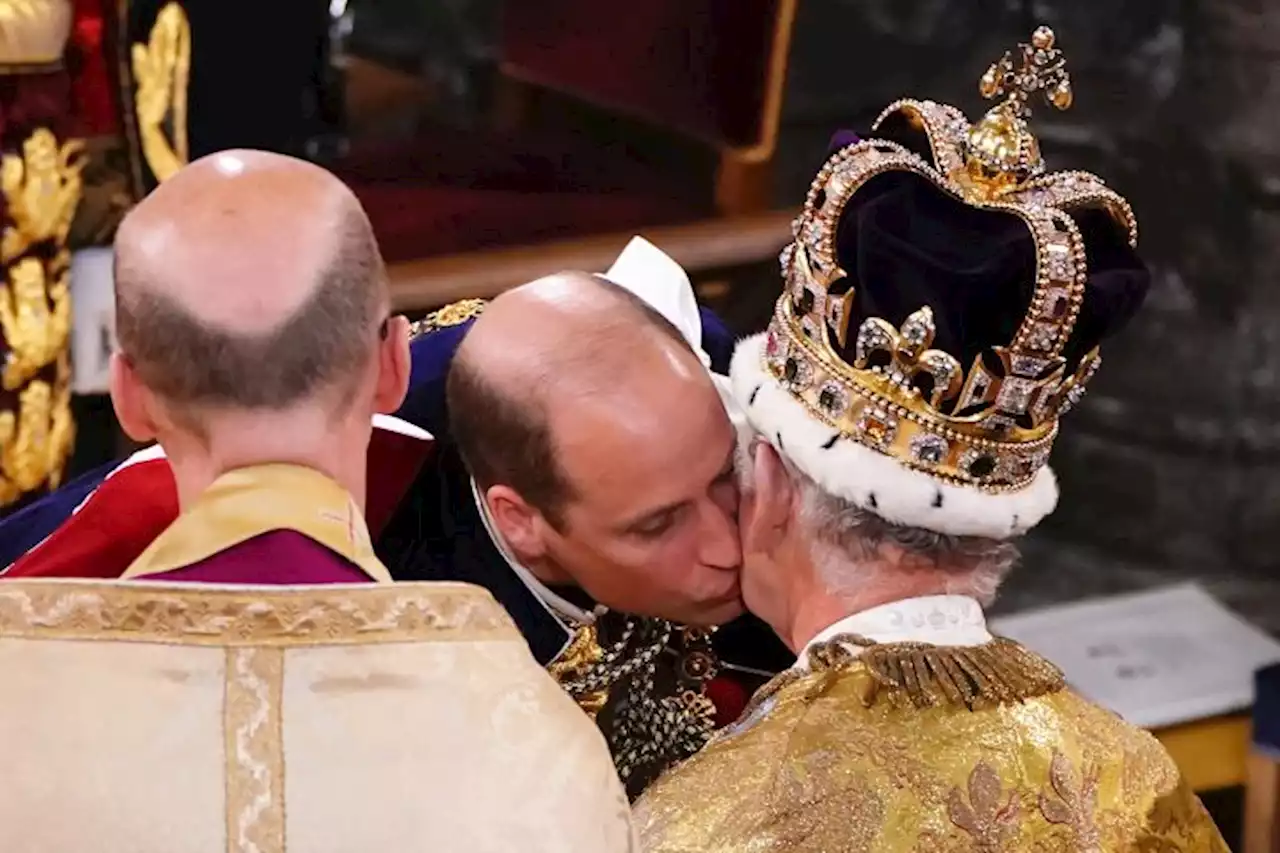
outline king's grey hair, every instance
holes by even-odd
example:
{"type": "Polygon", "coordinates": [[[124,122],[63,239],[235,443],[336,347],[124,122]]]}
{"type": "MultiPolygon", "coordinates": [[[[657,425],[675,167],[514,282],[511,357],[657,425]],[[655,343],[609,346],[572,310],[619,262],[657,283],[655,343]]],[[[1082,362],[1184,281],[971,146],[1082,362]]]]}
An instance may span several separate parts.
{"type": "MultiPolygon", "coordinates": [[[[972,536],[958,536],[893,523],[841,497],[829,493],[787,461],[786,468],[797,493],[797,516],[807,533],[811,556],[821,581],[834,593],[865,591],[867,585],[885,581],[885,571],[934,571],[945,579],[945,593],[971,596],[986,606],[994,599],[1001,583],[1020,558],[1018,548],[1013,542],[972,536]]],[[[754,490],[748,447],[740,446],[739,475],[743,491],[754,490]]]]}

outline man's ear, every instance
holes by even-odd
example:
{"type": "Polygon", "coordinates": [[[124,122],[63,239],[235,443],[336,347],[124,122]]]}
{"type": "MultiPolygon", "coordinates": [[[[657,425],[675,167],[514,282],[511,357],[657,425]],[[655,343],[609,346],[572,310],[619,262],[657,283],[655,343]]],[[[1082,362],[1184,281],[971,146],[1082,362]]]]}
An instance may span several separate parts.
{"type": "Polygon", "coordinates": [[[155,400],[137,376],[128,360],[118,352],[111,354],[109,365],[109,391],[116,417],[124,433],[135,442],[143,443],[155,440],[157,433],[157,426],[152,408],[155,400]]]}
{"type": "Polygon", "coordinates": [[[752,489],[741,522],[744,553],[772,555],[778,550],[785,538],[792,520],[792,505],[794,497],[794,486],[776,450],[761,440],[755,444],[752,453],[752,489]]]}
{"type": "Polygon", "coordinates": [[[528,504],[511,486],[497,485],[486,490],[484,498],[492,520],[504,540],[521,562],[531,562],[542,559],[548,551],[545,539],[546,524],[540,512],[528,504]]]}
{"type": "Polygon", "coordinates": [[[380,344],[377,382],[374,401],[376,412],[383,414],[390,414],[400,409],[406,397],[409,388],[411,369],[411,357],[409,344],[410,326],[408,319],[398,315],[387,319],[388,331],[386,337],[380,344]]]}

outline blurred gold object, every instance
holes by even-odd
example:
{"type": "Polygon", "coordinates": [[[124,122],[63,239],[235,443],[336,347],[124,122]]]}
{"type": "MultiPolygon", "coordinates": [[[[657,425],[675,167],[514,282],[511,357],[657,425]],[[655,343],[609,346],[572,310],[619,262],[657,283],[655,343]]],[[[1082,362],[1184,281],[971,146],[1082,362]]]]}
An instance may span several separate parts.
{"type": "Polygon", "coordinates": [[[64,246],[81,192],[81,180],[83,140],[72,140],[60,145],[52,132],[45,128],[38,128],[23,143],[21,154],[5,154],[0,160],[0,188],[3,192],[9,217],[14,224],[5,228],[0,243],[0,261],[11,262],[35,243],[53,239],[60,246],[64,246]]]}
{"type": "Polygon", "coordinates": [[[75,139],[61,143],[48,128],[38,128],[23,142],[20,152],[0,156],[0,189],[4,196],[9,223],[0,236],[0,262],[6,265],[0,285],[0,337],[7,351],[0,367],[0,390],[16,393],[17,409],[0,410],[0,507],[44,486],[57,487],[75,438],[70,406],[71,374],[68,351],[71,316],[67,235],[80,197],[83,142],[75,139]]]}
{"type": "Polygon", "coordinates": [[[60,275],[46,291],[45,265],[39,258],[29,256],[21,259],[9,269],[10,284],[0,283],[0,332],[7,341],[10,350],[0,379],[5,390],[16,390],[45,366],[56,360],[66,347],[70,329],[69,264],[62,259],[60,275]]]}
{"type": "Polygon", "coordinates": [[[72,0],[0,0],[0,66],[29,66],[50,65],[61,61],[73,20],[72,0]]]}
{"type": "Polygon", "coordinates": [[[188,163],[187,96],[191,43],[190,24],[185,12],[177,2],[170,2],[160,10],[146,44],[139,43],[132,46],[132,67],[136,85],[135,108],[144,159],[158,183],[163,182],[188,163]]]}
{"type": "Polygon", "coordinates": [[[52,444],[50,440],[51,428],[54,417],[54,391],[49,383],[38,380],[30,383],[20,394],[17,414],[11,411],[0,412],[0,503],[11,503],[23,494],[39,488],[49,477],[48,465],[52,444]]]}
{"type": "MultiPolygon", "coordinates": [[[[587,676],[603,660],[603,650],[599,643],[597,626],[593,623],[578,627],[569,645],[559,657],[547,667],[548,671],[556,681],[566,688],[587,676]]],[[[594,720],[606,703],[608,696],[608,685],[593,687],[579,691],[569,690],[572,696],[585,713],[594,720]]]]}

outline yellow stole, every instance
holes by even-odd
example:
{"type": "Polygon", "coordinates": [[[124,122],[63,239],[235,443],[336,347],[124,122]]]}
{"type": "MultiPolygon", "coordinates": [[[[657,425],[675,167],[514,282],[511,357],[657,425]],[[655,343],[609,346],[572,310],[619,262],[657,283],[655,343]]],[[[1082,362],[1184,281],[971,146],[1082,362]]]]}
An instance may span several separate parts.
{"type": "Polygon", "coordinates": [[[237,469],[223,474],[127,568],[122,578],[162,573],[193,565],[252,538],[271,531],[288,530],[298,532],[349,560],[376,582],[391,583],[390,573],[375,555],[369,532],[359,507],[347,491],[329,477],[314,470],[291,464],[268,464],[237,469]]]}

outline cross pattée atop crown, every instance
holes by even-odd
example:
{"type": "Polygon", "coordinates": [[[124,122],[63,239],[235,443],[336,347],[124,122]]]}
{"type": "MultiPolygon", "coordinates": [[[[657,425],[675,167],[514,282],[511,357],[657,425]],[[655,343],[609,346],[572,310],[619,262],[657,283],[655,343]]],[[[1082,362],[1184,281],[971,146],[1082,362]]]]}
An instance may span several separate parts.
{"type": "Polygon", "coordinates": [[[877,130],[892,116],[927,136],[931,155],[928,161],[895,142],[870,138],[835,152],[816,176],[794,229],[795,239],[780,256],[786,285],[769,328],[764,366],[812,413],[842,435],[942,480],[995,492],[1021,490],[1047,461],[1060,416],[1077,403],[1101,361],[1095,347],[1068,374],[1063,352],[1081,309],[1087,281],[1085,244],[1071,211],[1089,207],[1107,210],[1136,246],[1137,224],[1129,204],[1094,175],[1079,171],[1046,173],[1038,144],[1027,125],[1031,98],[1038,94],[1058,109],[1068,109],[1073,97],[1070,78],[1052,32],[1042,26],[1020,50],[1020,63],[1008,53],[984,74],[979,89],[986,98],[1006,97],[973,126],[957,108],[928,101],[902,100],[888,107],[874,125],[877,130]],[[882,318],[866,317],[856,329],[848,328],[857,293],[837,261],[836,232],[846,205],[872,177],[892,171],[913,173],[967,205],[1016,215],[1035,239],[1036,271],[1033,297],[1011,342],[982,351],[967,369],[951,354],[931,347],[936,331],[932,309],[924,304],[897,328],[882,318]],[[853,335],[853,359],[847,360],[849,336],[853,335]]]}

